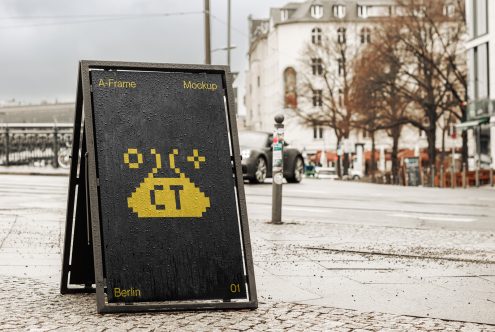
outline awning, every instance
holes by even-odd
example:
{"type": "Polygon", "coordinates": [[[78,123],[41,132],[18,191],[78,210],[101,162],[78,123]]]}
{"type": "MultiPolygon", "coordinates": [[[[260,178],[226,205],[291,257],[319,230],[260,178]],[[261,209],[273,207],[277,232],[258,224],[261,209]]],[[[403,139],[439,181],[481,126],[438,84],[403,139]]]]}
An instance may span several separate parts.
{"type": "Polygon", "coordinates": [[[489,118],[487,117],[488,118],[476,119],[478,120],[469,121],[458,124],[455,125],[456,128],[462,130],[466,130],[480,125],[481,124],[487,123],[489,122],[489,118]]]}

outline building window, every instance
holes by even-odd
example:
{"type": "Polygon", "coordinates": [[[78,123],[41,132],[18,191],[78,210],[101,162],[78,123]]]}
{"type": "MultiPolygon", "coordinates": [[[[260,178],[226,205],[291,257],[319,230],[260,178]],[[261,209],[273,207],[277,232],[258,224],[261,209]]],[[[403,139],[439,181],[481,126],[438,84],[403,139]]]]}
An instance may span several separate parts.
{"type": "Polygon", "coordinates": [[[344,18],[346,14],[346,9],[345,5],[334,5],[333,8],[333,16],[339,18],[344,18]]]}
{"type": "Polygon", "coordinates": [[[369,28],[365,27],[361,29],[360,37],[361,43],[361,44],[370,43],[371,41],[371,31],[369,28]]]}
{"type": "Polygon", "coordinates": [[[311,16],[314,18],[318,19],[322,17],[323,15],[323,6],[321,5],[312,5],[311,8],[311,16]]]}
{"type": "Polygon", "coordinates": [[[466,2],[466,15],[469,37],[474,38],[486,34],[488,31],[488,0],[471,0],[466,2]]]}
{"type": "Polygon", "coordinates": [[[284,108],[288,108],[297,109],[297,74],[293,67],[289,67],[285,69],[283,74],[284,78],[284,108]]]}
{"type": "Polygon", "coordinates": [[[316,139],[321,139],[323,138],[324,128],[322,126],[314,125],[313,128],[313,138],[316,139]]]}
{"type": "Polygon", "coordinates": [[[339,58],[337,59],[338,63],[338,75],[340,76],[344,76],[344,60],[341,58],[339,58]]]}
{"type": "Polygon", "coordinates": [[[260,76],[257,76],[257,87],[260,87],[260,76]]]}
{"type": "Polygon", "coordinates": [[[358,16],[362,18],[367,18],[367,6],[359,5],[357,6],[358,16]]]}
{"type": "Polygon", "coordinates": [[[322,90],[313,90],[313,97],[312,99],[314,108],[315,107],[322,106],[322,90]]]}
{"type": "Polygon", "coordinates": [[[386,17],[390,16],[391,12],[391,7],[389,6],[385,6],[381,5],[383,6],[366,6],[366,13],[367,17],[386,17]]]}
{"type": "Polygon", "coordinates": [[[488,96],[489,85],[488,66],[488,45],[489,44],[485,43],[475,48],[475,52],[476,56],[475,61],[475,69],[476,75],[475,79],[476,85],[476,98],[478,99],[487,98],[488,96]]]}
{"type": "Polygon", "coordinates": [[[445,6],[444,4],[443,12],[445,16],[449,17],[453,17],[455,12],[455,5],[453,4],[446,4],[445,6]]]}
{"type": "Polygon", "coordinates": [[[337,42],[340,44],[345,44],[346,42],[346,29],[342,27],[339,27],[337,31],[338,36],[337,37],[337,42]]]}
{"type": "Polygon", "coordinates": [[[488,32],[487,19],[488,8],[487,4],[488,0],[473,0],[472,3],[474,7],[474,10],[472,10],[472,14],[475,16],[470,19],[472,19],[473,25],[474,30],[472,36],[477,37],[485,34],[488,32]]]}
{"type": "Polygon", "coordinates": [[[413,15],[417,17],[425,17],[426,15],[426,6],[419,6],[414,9],[413,10],[413,15]]]}
{"type": "Polygon", "coordinates": [[[319,28],[313,28],[311,32],[311,39],[313,44],[317,45],[321,45],[322,37],[322,30],[319,28]]]}
{"type": "Polygon", "coordinates": [[[285,21],[287,21],[289,17],[289,11],[286,9],[282,9],[280,12],[280,18],[282,22],[285,21]]]}
{"type": "Polygon", "coordinates": [[[313,75],[317,75],[321,76],[323,74],[323,70],[322,59],[320,58],[312,58],[311,61],[312,71],[313,75]]]}
{"type": "Polygon", "coordinates": [[[488,61],[488,44],[484,43],[468,51],[468,95],[469,99],[474,100],[478,99],[487,98],[489,93],[489,84],[488,61]]]}
{"type": "Polygon", "coordinates": [[[344,90],[340,89],[338,91],[338,104],[340,108],[344,107],[344,96],[343,91],[344,90]]]}

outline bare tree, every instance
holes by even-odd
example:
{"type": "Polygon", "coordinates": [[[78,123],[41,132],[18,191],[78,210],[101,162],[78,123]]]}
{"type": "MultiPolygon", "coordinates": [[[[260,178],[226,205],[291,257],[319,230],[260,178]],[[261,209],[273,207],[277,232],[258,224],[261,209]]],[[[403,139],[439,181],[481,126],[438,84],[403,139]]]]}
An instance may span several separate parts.
{"type": "Polygon", "coordinates": [[[409,102],[401,92],[408,83],[400,73],[403,66],[402,60],[404,56],[404,52],[394,30],[382,29],[375,33],[373,40],[361,54],[355,66],[353,81],[353,96],[352,101],[353,107],[359,115],[360,122],[370,132],[372,140],[372,157],[374,157],[374,133],[379,130],[385,130],[392,141],[392,179],[394,184],[399,184],[399,162],[398,158],[399,140],[402,128],[408,121],[406,117],[409,102]]]}
{"type": "MultiPolygon", "coordinates": [[[[328,33],[313,41],[305,46],[300,61],[302,65],[301,97],[305,99],[307,107],[294,108],[294,114],[301,119],[302,123],[309,126],[319,125],[331,128],[335,133],[337,140],[337,150],[345,140],[349,138],[353,125],[353,114],[352,109],[348,107],[350,98],[352,77],[352,68],[355,55],[347,44],[345,28],[341,28],[337,31],[337,35],[328,33]]],[[[343,154],[343,171],[340,166],[341,162],[339,155],[337,170],[339,176],[347,175],[350,162],[348,153],[343,154]]]]}
{"type": "Polygon", "coordinates": [[[465,110],[452,107],[451,101],[447,96],[452,95],[458,101],[458,105],[463,105],[466,98],[466,73],[465,58],[462,51],[462,45],[465,29],[463,17],[464,13],[462,1],[457,2],[454,9],[447,7],[444,2],[429,0],[398,0],[403,14],[389,21],[388,29],[396,32],[396,37],[403,46],[405,52],[401,73],[407,83],[399,88],[399,92],[409,101],[415,105],[417,110],[408,115],[408,122],[425,132],[427,137],[430,170],[435,165],[436,155],[436,132],[438,120],[450,111],[462,120],[465,110]]]}
{"type": "Polygon", "coordinates": [[[376,153],[375,134],[381,128],[382,104],[379,95],[379,86],[375,85],[370,78],[372,76],[371,72],[373,71],[367,62],[369,58],[364,56],[359,59],[357,65],[354,80],[356,87],[353,91],[351,98],[352,107],[356,110],[356,121],[355,126],[369,134],[371,141],[371,150],[370,163],[368,168],[368,172],[371,176],[372,182],[375,182],[376,163],[376,153]]]}

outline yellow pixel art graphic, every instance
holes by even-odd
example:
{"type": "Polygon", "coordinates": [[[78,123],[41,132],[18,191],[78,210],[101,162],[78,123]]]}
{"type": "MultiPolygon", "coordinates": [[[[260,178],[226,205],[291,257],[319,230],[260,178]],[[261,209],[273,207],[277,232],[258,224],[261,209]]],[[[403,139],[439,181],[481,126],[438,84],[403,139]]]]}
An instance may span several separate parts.
{"type": "MultiPolygon", "coordinates": [[[[154,156],[155,162],[155,166],[145,179],[139,185],[127,200],[129,208],[141,218],[160,217],[193,217],[200,218],[210,206],[210,199],[185,174],[180,169],[176,164],[175,157],[179,155],[179,149],[173,149],[169,156],[169,167],[179,177],[169,178],[154,177],[162,167],[162,161],[160,153],[157,153],[156,149],[151,149],[150,153],[154,156]]],[[[138,169],[143,162],[143,157],[136,148],[129,148],[124,155],[124,163],[131,169],[138,169]]],[[[192,155],[187,157],[187,161],[193,163],[195,169],[201,169],[201,163],[206,162],[206,158],[200,155],[198,149],[193,149],[192,155]]]]}

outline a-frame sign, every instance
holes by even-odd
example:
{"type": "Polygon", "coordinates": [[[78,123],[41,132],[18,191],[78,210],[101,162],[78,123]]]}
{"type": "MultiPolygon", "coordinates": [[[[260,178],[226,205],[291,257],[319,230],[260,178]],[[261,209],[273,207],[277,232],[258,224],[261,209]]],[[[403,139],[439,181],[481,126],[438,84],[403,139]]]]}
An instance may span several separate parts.
{"type": "Polygon", "coordinates": [[[257,299],[235,113],[231,75],[226,66],[184,65],[88,61],[81,61],[79,69],[73,143],[60,293],[96,292],[98,313],[170,310],[257,308],[257,299]]]}

